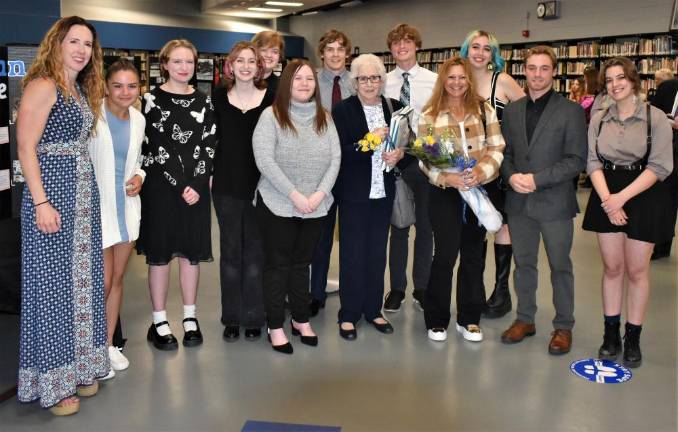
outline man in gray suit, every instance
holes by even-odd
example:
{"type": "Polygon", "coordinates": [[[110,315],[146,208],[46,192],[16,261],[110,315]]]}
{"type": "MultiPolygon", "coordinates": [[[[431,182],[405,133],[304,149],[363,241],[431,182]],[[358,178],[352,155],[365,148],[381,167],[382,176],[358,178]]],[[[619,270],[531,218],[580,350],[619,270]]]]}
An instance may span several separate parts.
{"type": "Polygon", "coordinates": [[[579,210],[572,179],[585,168],[587,149],[585,114],[579,105],[564,98],[553,90],[556,60],[553,50],[547,46],[536,46],[527,51],[525,60],[528,96],[508,105],[504,112],[502,129],[506,144],[501,174],[511,187],[507,194],[505,208],[512,239],[515,263],[514,284],[518,301],[516,321],[501,335],[502,342],[512,344],[535,334],[536,294],[538,283],[538,272],[537,268],[539,244],[542,236],[550,267],[554,306],[557,314],[553,320],[554,331],[549,346],[549,354],[562,354],[570,352],[574,322],[574,280],[570,255],[573,238],[573,219],[579,210]]]}

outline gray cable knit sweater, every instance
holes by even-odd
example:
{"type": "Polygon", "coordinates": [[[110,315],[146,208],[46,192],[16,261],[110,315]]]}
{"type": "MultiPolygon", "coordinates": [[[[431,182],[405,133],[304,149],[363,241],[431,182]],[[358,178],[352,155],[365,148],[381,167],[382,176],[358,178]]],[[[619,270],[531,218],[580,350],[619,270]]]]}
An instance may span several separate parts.
{"type": "MultiPolygon", "coordinates": [[[[334,124],[329,116],[326,131],[320,135],[314,131],[315,102],[299,103],[292,101],[290,108],[290,116],[298,134],[282,129],[275,118],[271,106],[262,112],[252,138],[253,150],[256,164],[261,174],[257,189],[266,205],[275,215],[283,217],[318,218],[326,215],[334,199],[331,192],[340,168],[341,152],[338,135],[334,124]],[[288,195],[295,189],[307,197],[317,190],[325,192],[325,198],[313,213],[303,214],[297,211],[288,195]]],[[[254,201],[255,205],[257,199],[255,195],[254,201]]]]}

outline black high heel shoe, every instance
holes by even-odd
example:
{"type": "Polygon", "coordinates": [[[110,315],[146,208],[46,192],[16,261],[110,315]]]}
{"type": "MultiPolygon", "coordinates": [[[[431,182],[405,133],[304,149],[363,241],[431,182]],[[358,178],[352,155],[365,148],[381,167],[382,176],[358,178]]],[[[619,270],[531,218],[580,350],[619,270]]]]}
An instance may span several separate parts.
{"type": "Polygon", "coordinates": [[[285,354],[293,354],[293,347],[290,342],[285,343],[287,344],[279,345],[273,345],[271,340],[270,331],[268,335],[268,340],[272,347],[274,351],[276,351],[285,354]]]}
{"type": "Polygon", "coordinates": [[[291,328],[291,332],[293,336],[300,336],[300,341],[304,344],[310,346],[317,346],[318,344],[318,337],[316,336],[305,336],[301,334],[301,332],[294,327],[294,323],[292,319],[290,320],[291,328]]]}

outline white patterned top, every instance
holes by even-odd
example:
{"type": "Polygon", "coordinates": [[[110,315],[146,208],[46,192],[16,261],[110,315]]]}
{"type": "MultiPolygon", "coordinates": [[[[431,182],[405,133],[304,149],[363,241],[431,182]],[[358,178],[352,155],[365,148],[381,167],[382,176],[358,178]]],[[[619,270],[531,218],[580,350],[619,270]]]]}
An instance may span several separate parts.
{"type": "MultiPolygon", "coordinates": [[[[385,198],[386,196],[383,173],[383,169],[382,148],[380,147],[373,151],[372,157],[371,184],[369,199],[378,199],[385,198]]],[[[363,108],[367,122],[369,132],[370,131],[387,126],[386,123],[381,102],[377,105],[363,105],[363,108]]]]}

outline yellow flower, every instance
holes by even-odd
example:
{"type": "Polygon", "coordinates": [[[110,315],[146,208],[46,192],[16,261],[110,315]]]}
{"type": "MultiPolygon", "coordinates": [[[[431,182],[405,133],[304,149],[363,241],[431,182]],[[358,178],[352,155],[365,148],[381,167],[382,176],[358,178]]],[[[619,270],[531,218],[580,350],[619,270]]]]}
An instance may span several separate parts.
{"type": "Polygon", "coordinates": [[[415,148],[421,148],[422,146],[422,142],[421,138],[417,138],[414,142],[413,145],[415,148]]]}
{"type": "Polygon", "coordinates": [[[425,138],[427,145],[431,146],[432,145],[435,143],[435,139],[430,135],[429,135],[425,137],[425,138]]]}

